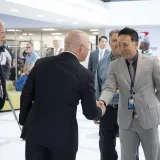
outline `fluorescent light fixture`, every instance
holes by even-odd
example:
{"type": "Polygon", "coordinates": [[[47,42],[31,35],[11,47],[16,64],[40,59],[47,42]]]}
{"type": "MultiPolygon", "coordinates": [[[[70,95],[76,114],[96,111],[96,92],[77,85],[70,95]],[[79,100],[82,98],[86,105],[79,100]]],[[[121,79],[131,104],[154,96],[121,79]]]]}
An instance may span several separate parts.
{"type": "Polygon", "coordinates": [[[19,10],[17,9],[12,9],[9,11],[14,12],[19,12],[19,10]]]}
{"type": "Polygon", "coordinates": [[[35,34],[29,33],[27,34],[30,36],[34,35],[35,34]]]}
{"type": "Polygon", "coordinates": [[[44,17],[44,15],[38,14],[40,15],[36,15],[39,17],[44,17]]]}
{"type": "Polygon", "coordinates": [[[79,23],[77,22],[72,22],[72,24],[77,25],[79,23]]]}
{"type": "Polygon", "coordinates": [[[62,33],[53,33],[50,35],[62,35],[62,33]]]}
{"type": "Polygon", "coordinates": [[[16,32],[14,31],[20,32],[23,30],[13,29],[8,29],[5,31],[12,32],[16,32]]]}
{"type": "Polygon", "coordinates": [[[88,31],[95,32],[99,31],[99,29],[91,29],[88,31]]]}
{"type": "Polygon", "coordinates": [[[22,35],[27,36],[31,36],[35,34],[30,33],[23,33],[22,35]]]}
{"type": "Polygon", "coordinates": [[[98,35],[98,32],[93,32],[93,34],[98,35]]]}
{"type": "Polygon", "coordinates": [[[55,31],[55,29],[53,28],[45,28],[40,30],[47,31],[55,31]]]}
{"type": "Polygon", "coordinates": [[[56,21],[60,22],[64,21],[61,19],[56,19],[56,21]]]}

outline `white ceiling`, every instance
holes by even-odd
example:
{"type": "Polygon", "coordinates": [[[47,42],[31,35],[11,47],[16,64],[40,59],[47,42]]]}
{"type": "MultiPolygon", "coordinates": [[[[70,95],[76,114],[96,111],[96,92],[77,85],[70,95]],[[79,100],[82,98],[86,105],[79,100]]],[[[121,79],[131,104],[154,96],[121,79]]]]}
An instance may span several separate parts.
{"type": "Polygon", "coordinates": [[[6,24],[7,28],[45,28],[49,27],[60,28],[77,28],[81,29],[98,28],[102,28],[124,26],[160,26],[160,17],[159,19],[160,12],[160,0],[147,0],[127,2],[113,2],[105,3],[99,0],[0,0],[0,19],[3,19],[7,25],[6,24]],[[17,9],[19,12],[11,12],[10,9],[17,9]],[[6,14],[10,17],[5,17],[6,14]]]}
{"type": "Polygon", "coordinates": [[[103,18],[106,18],[107,12],[106,8],[102,6],[103,2],[101,2],[98,0],[92,0],[93,4],[92,5],[91,1],[85,0],[77,0],[79,1],[73,0],[0,0],[0,13],[8,15],[21,17],[29,19],[37,20],[41,21],[50,22],[56,24],[57,24],[61,27],[62,26],[67,26],[70,28],[78,28],[99,27],[104,27],[105,23],[103,18]],[[12,12],[9,10],[14,9],[20,10],[17,12],[12,12]],[[43,15],[43,17],[39,17],[38,15],[43,15]]]}

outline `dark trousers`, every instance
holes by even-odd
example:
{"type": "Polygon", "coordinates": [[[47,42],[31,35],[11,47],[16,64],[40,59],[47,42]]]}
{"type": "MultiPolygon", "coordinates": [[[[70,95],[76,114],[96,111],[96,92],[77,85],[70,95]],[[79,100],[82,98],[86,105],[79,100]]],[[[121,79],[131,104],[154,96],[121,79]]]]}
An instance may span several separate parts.
{"type": "Polygon", "coordinates": [[[25,153],[25,157],[26,159],[24,160],[76,160],[76,152],[73,152],[66,149],[67,150],[62,150],[52,149],[48,148],[30,141],[26,141],[25,153]]]}
{"type": "Polygon", "coordinates": [[[10,72],[10,67],[7,65],[2,65],[2,69],[5,77],[5,79],[9,80],[10,72]]]}
{"type": "Polygon", "coordinates": [[[99,135],[100,135],[99,144],[101,159],[102,160],[116,160],[118,159],[118,155],[116,149],[116,137],[118,133],[119,128],[117,124],[117,109],[111,107],[107,107],[107,109],[105,115],[101,118],[100,122],[99,135]]]}

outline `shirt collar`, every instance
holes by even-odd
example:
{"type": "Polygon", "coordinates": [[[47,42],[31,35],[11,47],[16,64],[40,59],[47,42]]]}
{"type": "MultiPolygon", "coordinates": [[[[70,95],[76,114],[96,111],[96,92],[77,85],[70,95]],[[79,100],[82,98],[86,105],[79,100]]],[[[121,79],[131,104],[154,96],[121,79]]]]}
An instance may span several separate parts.
{"type": "Polygon", "coordinates": [[[142,53],[145,54],[149,52],[149,49],[145,51],[142,53]]]}
{"type": "MultiPolygon", "coordinates": [[[[138,58],[138,54],[139,54],[137,50],[137,53],[131,60],[134,64],[137,63],[138,58]]],[[[127,62],[128,64],[130,60],[126,60],[127,62]]]]}
{"type": "Polygon", "coordinates": [[[63,52],[68,52],[77,57],[78,61],[79,60],[77,56],[77,54],[76,56],[73,52],[69,51],[65,51],[63,52]]]}
{"type": "Polygon", "coordinates": [[[102,50],[99,48],[99,52],[103,51],[102,52],[104,53],[106,49],[106,48],[102,50]]]}

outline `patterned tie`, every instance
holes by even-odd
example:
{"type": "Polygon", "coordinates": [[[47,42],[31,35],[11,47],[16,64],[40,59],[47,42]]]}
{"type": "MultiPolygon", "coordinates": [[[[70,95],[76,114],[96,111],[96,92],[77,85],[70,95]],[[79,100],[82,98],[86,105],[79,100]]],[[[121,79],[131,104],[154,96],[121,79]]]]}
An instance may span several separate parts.
{"type": "Polygon", "coordinates": [[[132,64],[133,64],[133,61],[131,60],[127,61],[129,62],[129,71],[132,83],[134,84],[135,70],[132,64]]]}

